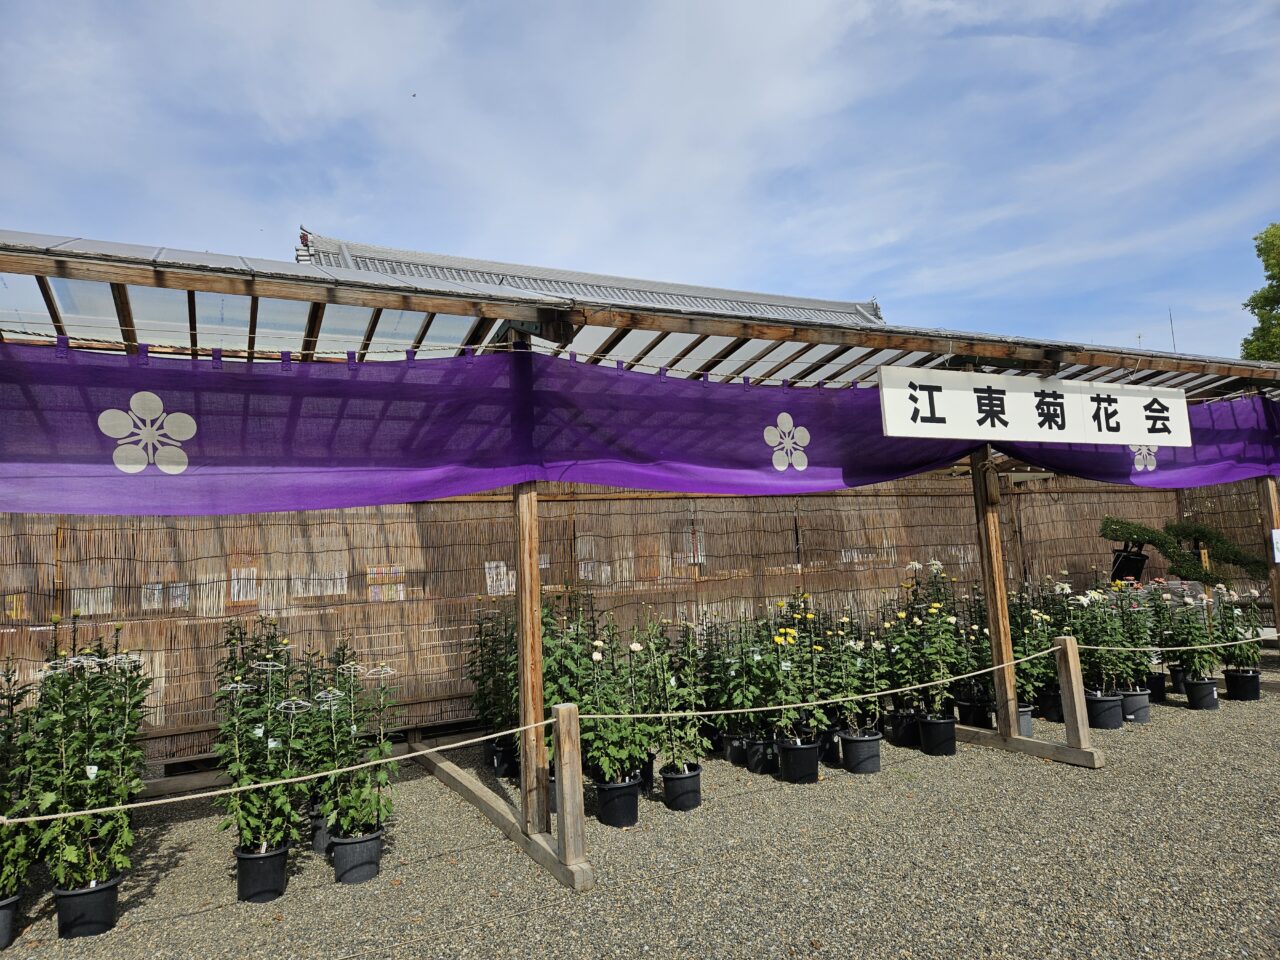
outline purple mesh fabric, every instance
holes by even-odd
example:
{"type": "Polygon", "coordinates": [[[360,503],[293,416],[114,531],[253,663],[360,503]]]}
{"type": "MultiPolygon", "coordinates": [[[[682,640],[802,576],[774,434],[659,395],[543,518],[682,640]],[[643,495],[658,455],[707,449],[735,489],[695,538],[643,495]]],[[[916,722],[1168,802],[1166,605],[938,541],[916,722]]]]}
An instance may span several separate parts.
{"type": "MultiPolygon", "coordinates": [[[[185,515],[262,512],[396,503],[472,493],[527,480],[573,481],[672,491],[762,495],[809,493],[876,483],[945,466],[975,449],[973,443],[883,437],[877,390],[712,384],[616,370],[521,352],[444,359],[369,363],[218,362],[102,354],[0,343],[0,511],[102,514],[185,515]]],[[[1003,449],[1022,459],[1063,473],[1146,486],[1194,486],[1274,472],[1277,461],[1273,404],[1254,398],[1197,407],[1192,414],[1195,447],[1146,453],[1128,448],[1009,444],[1003,449]]]]}

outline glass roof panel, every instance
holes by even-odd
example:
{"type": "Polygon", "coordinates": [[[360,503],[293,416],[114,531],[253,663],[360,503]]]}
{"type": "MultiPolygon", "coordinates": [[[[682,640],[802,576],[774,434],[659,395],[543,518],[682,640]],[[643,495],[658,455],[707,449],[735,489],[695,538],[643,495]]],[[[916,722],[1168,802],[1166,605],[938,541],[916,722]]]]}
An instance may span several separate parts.
{"type": "Polygon", "coordinates": [[[189,320],[186,291],[173,289],[137,286],[129,286],[127,290],[139,342],[152,345],[190,346],[189,320]]]}
{"type": "Polygon", "coordinates": [[[655,346],[652,351],[645,355],[636,366],[638,370],[655,371],[661,367],[668,366],[675,356],[685,349],[697,338],[695,334],[683,333],[671,333],[655,346]]]}
{"type": "MultiPolygon", "coordinates": [[[[773,375],[773,379],[788,380],[796,378],[804,371],[838,349],[838,345],[820,344],[811,349],[806,351],[773,375]]],[[[806,379],[807,383],[812,380],[812,374],[806,379]]]]}
{"type": "Polygon", "coordinates": [[[268,298],[259,298],[255,343],[255,353],[259,351],[275,353],[287,350],[297,355],[301,348],[310,306],[309,302],[268,298]]]}
{"type": "Polygon", "coordinates": [[[439,356],[451,349],[456,350],[460,345],[464,336],[469,332],[474,323],[475,317],[444,314],[438,314],[434,319],[420,349],[424,356],[439,356]]]}
{"type": "Polygon", "coordinates": [[[0,328],[10,331],[47,336],[55,333],[51,320],[35,279],[31,276],[0,273],[0,328]]]}
{"type": "Polygon", "coordinates": [[[225,350],[247,350],[248,340],[250,297],[218,293],[196,292],[197,328],[200,348],[221,348],[225,350]]]}
{"type": "Polygon", "coordinates": [[[325,307],[315,352],[322,354],[342,354],[348,351],[358,351],[362,342],[372,314],[372,308],[330,304],[325,307]]]}
{"type": "Polygon", "coordinates": [[[122,342],[122,335],[109,285],[105,282],[50,278],[50,284],[69,336],[74,339],[104,340],[111,342],[122,342]]]}
{"type": "Polygon", "coordinates": [[[580,359],[587,359],[597,351],[614,332],[613,328],[598,326],[584,325],[577,333],[568,349],[577,353],[580,359]]]}
{"type": "Polygon", "coordinates": [[[764,351],[772,349],[776,346],[776,341],[751,341],[741,347],[726,358],[715,365],[708,373],[708,377],[726,377],[734,375],[736,371],[751,359],[760,356],[764,351]]]}
{"type": "Polygon", "coordinates": [[[802,343],[784,342],[775,349],[763,355],[761,359],[750,366],[747,370],[743,371],[742,376],[750,378],[761,377],[780,362],[792,356],[806,345],[802,343]]]}
{"type": "Polygon", "coordinates": [[[403,359],[405,350],[411,347],[426,316],[422,311],[384,310],[381,316],[369,349],[367,360],[386,359],[403,359]]]}

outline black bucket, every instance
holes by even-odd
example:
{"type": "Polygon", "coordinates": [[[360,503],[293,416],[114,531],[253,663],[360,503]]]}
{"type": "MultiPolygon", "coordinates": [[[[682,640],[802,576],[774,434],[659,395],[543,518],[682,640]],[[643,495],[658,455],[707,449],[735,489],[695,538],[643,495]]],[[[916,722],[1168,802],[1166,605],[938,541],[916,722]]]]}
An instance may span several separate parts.
{"type": "Polygon", "coordinates": [[[1032,707],[1028,705],[1019,704],[1018,709],[1018,735],[1025,738],[1032,738],[1034,733],[1032,721],[1032,707]]]}
{"type": "Polygon", "coordinates": [[[944,718],[924,717],[919,720],[920,749],[926,754],[932,756],[953,756],[957,752],[955,732],[956,722],[955,718],[944,718]]]}
{"type": "Polygon", "coordinates": [[[1184,682],[1189,708],[1195,710],[1218,710],[1218,695],[1216,679],[1195,680],[1185,678],[1184,682]]]}
{"type": "Polygon", "coordinates": [[[118,876],[92,887],[69,891],[54,889],[54,895],[57,911],[58,937],[65,939],[97,935],[110,931],[116,925],[118,906],[118,887],[122,877],[118,876]]]}
{"type": "Polygon", "coordinates": [[[495,776],[501,778],[511,778],[518,777],[520,773],[520,749],[519,744],[514,737],[508,736],[494,741],[493,766],[495,776]]]}
{"type": "Polygon", "coordinates": [[[797,743],[790,741],[782,741],[778,744],[780,777],[786,782],[797,784],[811,784],[818,782],[818,775],[820,748],[818,743],[797,743]]]}
{"type": "Polygon", "coordinates": [[[1184,683],[1185,675],[1185,670],[1181,665],[1171,664],[1169,667],[1169,691],[1176,694],[1186,694],[1184,683]]]}
{"type": "Polygon", "coordinates": [[[0,950],[7,948],[16,937],[19,926],[19,909],[21,897],[21,892],[0,901],[0,950]]]}
{"type": "Polygon", "coordinates": [[[851,773],[864,774],[876,773],[880,771],[880,748],[883,735],[877,732],[866,735],[855,733],[843,733],[838,736],[841,746],[843,768],[851,773]]]}
{"type": "Polygon", "coordinates": [[[332,837],[332,858],[335,881],[344,884],[359,884],[372,879],[379,874],[383,847],[383,831],[379,830],[373,833],[353,838],[332,837]]]}
{"type": "Polygon", "coordinates": [[[1150,692],[1149,699],[1149,703],[1164,703],[1166,699],[1166,675],[1162,672],[1152,671],[1148,673],[1148,688],[1150,692]]]}
{"type": "Polygon", "coordinates": [[[634,826],[638,820],[638,802],[641,785],[639,777],[634,777],[621,783],[597,783],[597,817],[602,824],[619,828],[634,826]]]}
{"type": "Polygon", "coordinates": [[[913,712],[893,712],[886,717],[886,735],[890,743],[898,747],[919,747],[920,741],[919,716],[913,712]]]}
{"type": "Polygon", "coordinates": [[[751,773],[774,774],[778,769],[778,760],[777,745],[774,739],[766,739],[748,738],[746,742],[746,767],[751,773]]]}
{"type": "Polygon", "coordinates": [[[237,900],[250,903],[265,903],[273,901],[283,894],[287,885],[288,846],[264,853],[250,853],[237,848],[235,854],[237,861],[237,900]]]}
{"type": "Polygon", "coordinates": [[[1040,718],[1048,722],[1059,723],[1065,722],[1060,691],[1044,692],[1040,695],[1038,702],[1040,718]]]}
{"type": "Polygon", "coordinates": [[[747,751],[746,738],[736,734],[728,739],[726,745],[726,759],[730,762],[738,766],[745,766],[747,763],[747,751]]]}
{"type": "Polygon", "coordinates": [[[1150,722],[1150,689],[1141,688],[1130,691],[1123,690],[1119,691],[1122,701],[1122,711],[1123,717],[1126,722],[1142,724],[1150,722]]]}
{"type": "Polygon", "coordinates": [[[1122,698],[1118,695],[1106,696],[1086,693],[1085,700],[1089,727],[1097,729],[1119,729],[1123,727],[1124,719],[1122,698]]]}
{"type": "Polygon", "coordinates": [[[332,840],[325,816],[317,810],[313,810],[311,816],[311,847],[313,852],[321,854],[327,854],[332,840]]]}
{"type": "Polygon", "coordinates": [[[1226,688],[1224,694],[1225,699],[1245,701],[1256,701],[1260,699],[1260,671],[1253,669],[1225,669],[1224,674],[1226,688]]]}
{"type": "Polygon", "coordinates": [[[691,811],[701,805],[700,765],[690,763],[687,770],[683,772],[674,767],[669,766],[662,769],[664,803],[671,811],[691,811]]]}

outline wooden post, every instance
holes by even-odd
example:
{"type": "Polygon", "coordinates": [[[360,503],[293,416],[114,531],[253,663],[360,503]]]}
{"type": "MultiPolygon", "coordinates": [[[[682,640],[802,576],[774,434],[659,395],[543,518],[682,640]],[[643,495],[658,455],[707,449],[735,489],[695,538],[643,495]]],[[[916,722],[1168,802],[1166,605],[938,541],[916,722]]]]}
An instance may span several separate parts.
{"type": "Polygon", "coordinates": [[[970,462],[976,512],[979,549],[983,578],[983,592],[987,609],[987,622],[993,665],[999,668],[993,672],[996,699],[997,729],[1002,738],[1017,735],[1017,697],[1006,589],[1003,550],[999,512],[1000,494],[998,476],[991,461],[990,447],[985,445],[971,455],[970,462]]]}
{"type": "Polygon", "coordinates": [[[568,867],[586,861],[584,814],[584,800],[578,708],[576,704],[558,704],[551,708],[556,723],[554,729],[557,776],[556,781],[558,848],[559,860],[568,867]]]}
{"type": "Polygon", "coordinates": [[[1275,562],[1272,541],[1272,531],[1280,528],[1280,497],[1276,478],[1271,476],[1259,477],[1257,483],[1262,516],[1265,526],[1265,536],[1264,555],[1268,560],[1269,580],[1273,611],[1274,625],[1280,632],[1280,566],[1275,562]]]}
{"type": "Polygon", "coordinates": [[[1063,636],[1055,639],[1054,643],[1059,647],[1056,656],[1061,702],[1065,726],[1065,735],[1068,746],[1088,751],[1091,747],[1077,641],[1073,636],[1063,636]]]}
{"type": "MultiPolygon", "coordinates": [[[[516,533],[516,606],[519,684],[519,722],[521,726],[543,722],[544,717],[538,519],[536,482],[530,481],[515,485],[513,492],[516,533]]],[[[521,808],[525,835],[531,835],[550,832],[548,795],[549,777],[545,733],[541,727],[521,731],[521,808]]]]}

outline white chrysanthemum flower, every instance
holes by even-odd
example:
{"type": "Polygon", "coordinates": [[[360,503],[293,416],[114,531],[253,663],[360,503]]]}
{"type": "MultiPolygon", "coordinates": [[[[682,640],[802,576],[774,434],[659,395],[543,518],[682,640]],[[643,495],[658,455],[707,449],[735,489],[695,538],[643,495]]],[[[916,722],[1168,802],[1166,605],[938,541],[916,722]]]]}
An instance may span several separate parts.
{"type": "Polygon", "coordinates": [[[923,570],[923,564],[913,560],[906,565],[906,569],[910,572],[917,572],[923,570]]]}
{"type": "Polygon", "coordinates": [[[931,559],[927,562],[931,572],[935,574],[941,573],[944,568],[942,562],[936,559],[931,559]]]}
{"type": "Polygon", "coordinates": [[[594,651],[591,655],[591,659],[595,662],[601,662],[603,659],[603,654],[599,651],[594,651]]]}
{"type": "Polygon", "coordinates": [[[592,645],[597,648],[601,648],[605,646],[604,641],[599,639],[594,640],[592,645]]]}
{"type": "Polygon", "coordinates": [[[85,767],[86,776],[90,781],[95,780],[100,768],[95,765],[89,765],[85,767]]]}
{"type": "Polygon", "coordinates": [[[638,642],[633,641],[629,646],[629,650],[634,653],[642,652],[643,646],[638,642]]]}
{"type": "Polygon", "coordinates": [[[952,625],[956,624],[957,620],[956,616],[948,616],[946,619],[948,623],[952,625]]]}

